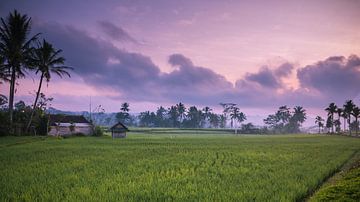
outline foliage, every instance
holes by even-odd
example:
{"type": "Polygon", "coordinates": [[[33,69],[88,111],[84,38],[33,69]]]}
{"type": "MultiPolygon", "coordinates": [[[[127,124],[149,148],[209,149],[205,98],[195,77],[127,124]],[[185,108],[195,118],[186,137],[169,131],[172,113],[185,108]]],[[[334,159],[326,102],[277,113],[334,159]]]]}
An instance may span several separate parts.
{"type": "Polygon", "coordinates": [[[264,118],[264,123],[270,127],[272,129],[273,133],[298,133],[300,132],[300,128],[303,122],[305,122],[306,118],[306,111],[303,107],[299,106],[294,107],[292,113],[290,110],[286,105],[279,107],[278,111],[274,114],[269,115],[265,120],[264,118]]]}
{"type": "Polygon", "coordinates": [[[94,136],[98,136],[99,137],[104,135],[104,133],[103,129],[99,126],[95,126],[94,131],[94,136]]]}
{"type": "Polygon", "coordinates": [[[23,15],[15,10],[11,13],[5,19],[1,17],[0,32],[0,56],[3,64],[1,66],[5,66],[9,71],[5,74],[9,74],[10,80],[9,112],[10,125],[14,124],[13,123],[13,108],[15,89],[16,79],[25,76],[24,72],[26,68],[30,68],[30,57],[33,50],[32,44],[37,38],[38,34],[34,36],[29,39],[29,35],[31,30],[31,19],[27,15],[23,15]]]}
{"type": "Polygon", "coordinates": [[[120,112],[117,113],[116,116],[117,121],[119,121],[127,125],[132,125],[132,119],[129,113],[130,109],[128,108],[130,107],[129,103],[125,102],[121,104],[120,112]]]}
{"type": "Polygon", "coordinates": [[[94,138],[90,137],[62,139],[51,138],[15,137],[4,137],[0,142],[0,201],[6,201],[126,201],[299,201],[307,196],[308,192],[314,189],[340,166],[360,147],[360,143],[358,139],[336,136],[311,136],[307,135],[287,136],[248,136],[237,137],[232,135],[222,136],[201,135],[200,137],[190,133],[187,137],[178,136],[174,137],[166,134],[150,136],[130,134],[128,138],[113,140],[109,137],[94,138]]]}

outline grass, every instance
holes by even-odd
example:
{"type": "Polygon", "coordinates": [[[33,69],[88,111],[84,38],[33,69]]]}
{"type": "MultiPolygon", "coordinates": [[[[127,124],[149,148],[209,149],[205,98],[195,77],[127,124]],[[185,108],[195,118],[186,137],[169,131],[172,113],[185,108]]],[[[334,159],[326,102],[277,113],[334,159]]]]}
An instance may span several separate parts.
{"type": "Polygon", "coordinates": [[[249,201],[290,201],[299,200],[305,197],[322,183],[326,177],[331,175],[353,155],[360,147],[360,139],[336,136],[321,136],[305,135],[283,136],[243,136],[204,134],[198,135],[160,134],[162,135],[130,133],[128,138],[113,140],[109,137],[77,137],[64,139],[48,138],[44,139],[27,137],[8,137],[0,138],[0,201],[32,201],[37,200],[60,201],[89,201],[118,200],[122,201],[167,200],[186,201],[191,200],[232,201],[236,200],[249,201]]]}
{"type": "Polygon", "coordinates": [[[310,201],[360,201],[360,150],[352,158],[352,159],[345,164],[338,173],[329,179],[320,189],[315,195],[310,198],[310,201]]]}

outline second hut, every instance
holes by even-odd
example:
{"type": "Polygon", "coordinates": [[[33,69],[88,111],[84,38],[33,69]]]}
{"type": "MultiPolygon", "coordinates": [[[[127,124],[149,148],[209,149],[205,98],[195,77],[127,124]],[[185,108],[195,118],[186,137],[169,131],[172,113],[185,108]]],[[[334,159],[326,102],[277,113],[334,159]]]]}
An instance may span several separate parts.
{"type": "Polygon", "coordinates": [[[130,131],[129,130],[125,125],[120,122],[119,122],[110,128],[112,136],[112,138],[125,138],[126,136],[126,132],[130,131]]]}

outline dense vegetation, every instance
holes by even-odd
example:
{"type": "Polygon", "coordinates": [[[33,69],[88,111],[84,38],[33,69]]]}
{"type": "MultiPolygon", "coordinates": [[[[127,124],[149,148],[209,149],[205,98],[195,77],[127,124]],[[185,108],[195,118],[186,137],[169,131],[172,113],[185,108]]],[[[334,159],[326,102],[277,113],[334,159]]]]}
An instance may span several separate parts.
{"type": "Polygon", "coordinates": [[[113,140],[109,137],[77,137],[64,139],[25,137],[20,138],[10,137],[1,138],[0,145],[0,200],[4,201],[11,200],[49,200],[54,201],[61,200],[80,201],[117,200],[128,201],[151,200],[195,200],[228,201],[234,200],[279,201],[294,201],[307,196],[308,192],[316,188],[328,176],[337,170],[355,152],[359,150],[360,143],[359,139],[337,136],[245,136],[239,137],[231,135],[222,136],[207,134],[202,134],[185,136],[179,135],[145,135],[138,133],[131,133],[127,139],[117,139],[113,140]]]}

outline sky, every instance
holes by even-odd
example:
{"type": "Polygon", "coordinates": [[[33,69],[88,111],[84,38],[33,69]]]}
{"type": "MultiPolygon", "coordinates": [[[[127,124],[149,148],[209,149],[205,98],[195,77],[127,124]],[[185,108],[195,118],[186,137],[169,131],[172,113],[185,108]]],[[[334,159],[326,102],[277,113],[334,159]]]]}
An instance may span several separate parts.
{"type": "MultiPolygon", "coordinates": [[[[180,102],[201,107],[209,106],[220,112],[219,102],[228,102],[237,103],[241,110],[250,116],[261,117],[274,112],[280,105],[297,106],[304,106],[310,116],[324,114],[323,109],[332,101],[341,106],[347,99],[353,99],[355,103],[360,104],[360,0],[328,0],[306,1],[254,0],[250,1],[232,0],[215,1],[211,0],[167,0],[139,1],[135,0],[123,1],[58,1],[52,0],[44,1],[6,0],[0,2],[0,16],[4,18],[11,11],[15,9],[32,17],[32,34],[39,33],[57,48],[63,50],[63,55],[66,59],[66,65],[74,67],[71,78],[53,78],[44,88],[43,92],[54,99],[52,106],[59,109],[77,111],[88,110],[90,97],[94,105],[102,105],[106,112],[118,112],[122,102],[129,102],[132,111],[156,110],[159,105],[168,106],[180,102]]],[[[29,72],[27,79],[21,79],[17,87],[16,100],[33,101],[39,76],[29,72]]],[[[3,84],[0,88],[2,94],[8,94],[7,84],[3,84]]]]}

